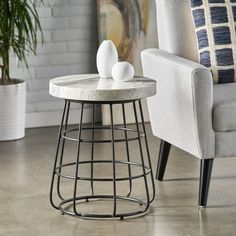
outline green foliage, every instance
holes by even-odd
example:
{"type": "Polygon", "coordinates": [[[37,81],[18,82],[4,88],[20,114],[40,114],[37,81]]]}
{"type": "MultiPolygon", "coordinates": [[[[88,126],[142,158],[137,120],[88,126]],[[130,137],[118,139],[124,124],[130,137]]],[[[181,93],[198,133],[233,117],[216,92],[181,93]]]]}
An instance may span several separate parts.
{"type": "Polygon", "coordinates": [[[10,78],[9,67],[9,55],[11,50],[21,62],[28,68],[27,58],[27,54],[30,52],[36,55],[37,41],[37,32],[39,32],[43,40],[43,35],[37,11],[37,6],[43,3],[43,0],[0,0],[0,62],[1,72],[0,77],[3,85],[9,83],[10,78]]]}

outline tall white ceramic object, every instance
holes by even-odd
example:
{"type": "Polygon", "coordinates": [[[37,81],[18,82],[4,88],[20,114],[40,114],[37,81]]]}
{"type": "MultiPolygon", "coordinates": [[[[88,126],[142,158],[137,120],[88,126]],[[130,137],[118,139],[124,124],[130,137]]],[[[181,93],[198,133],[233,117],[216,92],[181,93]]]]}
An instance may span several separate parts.
{"type": "Polygon", "coordinates": [[[134,68],[130,63],[123,61],[125,62],[118,62],[113,66],[112,71],[112,76],[114,79],[115,80],[119,82],[122,82],[131,80],[134,76],[134,68]]]}
{"type": "Polygon", "coordinates": [[[26,83],[23,81],[17,81],[17,83],[6,85],[0,85],[0,141],[14,140],[19,139],[24,137],[25,133],[25,121],[26,87],[26,83]]]}
{"type": "Polygon", "coordinates": [[[111,73],[113,65],[118,62],[118,55],[117,50],[115,46],[111,40],[104,40],[99,47],[97,54],[97,58],[96,59],[98,72],[100,77],[103,78],[107,78],[112,76],[111,73]]]}

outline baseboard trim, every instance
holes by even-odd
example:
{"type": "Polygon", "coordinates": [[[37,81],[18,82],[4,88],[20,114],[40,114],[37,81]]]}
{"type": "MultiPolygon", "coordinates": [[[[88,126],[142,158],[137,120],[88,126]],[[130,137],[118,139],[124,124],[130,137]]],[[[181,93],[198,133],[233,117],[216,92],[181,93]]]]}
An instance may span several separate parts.
{"type": "MultiPolygon", "coordinates": [[[[57,110],[59,111],[52,111],[38,112],[26,113],[26,128],[46,127],[51,126],[55,126],[59,125],[61,121],[62,111],[57,110]]],[[[80,109],[71,109],[70,112],[69,120],[68,124],[77,124],[79,119],[80,109]]],[[[92,120],[92,108],[90,107],[86,108],[85,106],[84,111],[83,123],[90,123],[92,120]]],[[[100,122],[101,120],[101,108],[99,107],[96,112],[96,122],[100,122]]]]}

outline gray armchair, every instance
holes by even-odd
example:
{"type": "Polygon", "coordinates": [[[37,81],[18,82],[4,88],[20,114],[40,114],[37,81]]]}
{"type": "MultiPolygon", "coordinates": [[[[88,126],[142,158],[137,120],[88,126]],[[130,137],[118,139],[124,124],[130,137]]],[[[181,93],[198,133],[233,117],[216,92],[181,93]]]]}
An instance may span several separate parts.
{"type": "Polygon", "coordinates": [[[206,207],[212,167],[214,158],[223,157],[232,157],[236,156],[236,83],[220,84],[213,84],[212,75],[209,69],[197,63],[197,45],[191,13],[190,6],[190,0],[156,0],[157,8],[157,18],[159,45],[160,49],[148,49],[143,51],[141,55],[144,76],[157,80],[157,95],[148,99],[148,104],[153,134],[161,139],[161,144],[157,169],[157,179],[162,182],[171,145],[173,145],[199,158],[201,162],[200,173],[199,196],[198,206],[202,207],[206,207]]]}

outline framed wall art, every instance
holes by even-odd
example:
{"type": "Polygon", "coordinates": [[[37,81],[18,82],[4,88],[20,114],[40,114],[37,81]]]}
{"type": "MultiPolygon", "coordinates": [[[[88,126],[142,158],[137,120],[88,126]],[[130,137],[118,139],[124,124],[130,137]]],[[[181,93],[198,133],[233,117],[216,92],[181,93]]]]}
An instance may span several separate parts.
{"type": "MultiPolygon", "coordinates": [[[[140,54],[143,49],[151,47],[157,47],[158,43],[157,40],[156,17],[155,0],[97,0],[98,18],[98,24],[99,44],[104,40],[112,40],[118,51],[120,61],[127,61],[133,65],[135,69],[135,74],[142,75],[142,71],[140,54]]],[[[103,123],[109,123],[109,112],[107,106],[102,106],[102,117],[103,123]]],[[[116,123],[122,123],[122,118],[119,108],[116,108],[117,114],[116,123]]],[[[128,118],[129,122],[133,122],[133,118],[129,116],[128,118]]],[[[148,120],[147,112],[143,112],[146,114],[145,119],[148,120]]]]}

